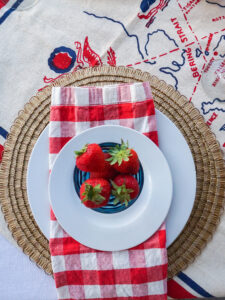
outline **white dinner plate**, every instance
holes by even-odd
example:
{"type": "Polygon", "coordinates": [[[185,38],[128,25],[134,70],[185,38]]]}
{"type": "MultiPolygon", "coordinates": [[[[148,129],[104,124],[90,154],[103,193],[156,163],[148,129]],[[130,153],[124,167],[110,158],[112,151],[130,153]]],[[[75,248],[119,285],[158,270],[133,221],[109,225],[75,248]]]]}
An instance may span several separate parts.
{"type": "Polygon", "coordinates": [[[166,218],[172,199],[172,178],[168,164],[164,156],[160,150],[148,137],[137,131],[126,127],[114,125],[104,125],[92,128],[84,131],[73,138],[65,145],[57,156],[50,174],[49,185],[49,195],[52,208],[57,219],[60,224],[69,235],[82,244],[95,249],[105,251],[118,251],[128,249],[142,243],[154,234],[166,218]],[[82,204],[79,196],[75,189],[74,179],[75,159],[74,151],[82,149],[84,145],[93,143],[100,144],[114,143],[118,144],[121,143],[121,139],[128,142],[129,146],[137,152],[140,163],[140,169],[143,169],[143,186],[137,199],[132,205],[122,211],[114,213],[107,213],[111,208],[103,212],[99,212],[89,208],[82,204]]]}
{"type": "MultiPolygon", "coordinates": [[[[156,109],[157,126],[159,139],[159,146],[161,150],[166,158],[171,170],[173,182],[173,193],[172,202],[166,219],[167,237],[167,247],[171,245],[183,229],[191,213],[195,199],[196,187],[196,176],[195,167],[192,155],[187,143],[183,136],[176,126],[163,114],[156,109]]],[[[48,125],[38,139],[34,147],[28,164],[27,183],[28,199],[35,219],[39,227],[45,236],[49,239],[49,224],[50,206],[48,196],[48,178],[49,174],[48,157],[48,125]]]]}

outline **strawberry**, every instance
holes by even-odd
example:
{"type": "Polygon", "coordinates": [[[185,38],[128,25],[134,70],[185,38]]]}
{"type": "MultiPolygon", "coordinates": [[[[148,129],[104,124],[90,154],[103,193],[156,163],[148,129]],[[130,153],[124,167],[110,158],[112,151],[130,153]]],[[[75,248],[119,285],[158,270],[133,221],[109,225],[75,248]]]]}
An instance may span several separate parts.
{"type": "Polygon", "coordinates": [[[109,153],[112,156],[106,160],[110,162],[110,163],[119,173],[128,174],[135,174],[138,172],[139,168],[139,162],[137,153],[132,149],[128,147],[128,141],[125,145],[123,139],[121,145],[117,145],[114,147],[110,148],[109,153]]]}
{"type": "Polygon", "coordinates": [[[111,191],[111,187],[108,181],[104,179],[100,178],[95,178],[97,179],[89,179],[84,182],[81,186],[80,191],[80,198],[83,204],[87,207],[92,208],[96,208],[104,206],[108,203],[110,196],[111,191]]]}
{"type": "Polygon", "coordinates": [[[97,171],[93,172],[90,173],[90,178],[98,178],[113,179],[117,174],[117,172],[113,167],[106,159],[107,159],[112,156],[108,153],[104,153],[105,163],[104,168],[101,169],[97,171]]]}
{"type": "Polygon", "coordinates": [[[76,166],[81,170],[87,172],[96,171],[103,168],[105,164],[104,154],[101,148],[98,144],[87,144],[79,151],[75,151],[76,157],[77,155],[76,162],[76,166]]]}
{"type": "Polygon", "coordinates": [[[139,193],[139,187],[138,182],[133,176],[129,175],[124,175],[120,174],[113,180],[115,181],[111,181],[113,189],[112,191],[112,195],[115,196],[114,204],[117,204],[118,202],[125,203],[125,206],[127,206],[129,201],[137,197],[139,193]]]}

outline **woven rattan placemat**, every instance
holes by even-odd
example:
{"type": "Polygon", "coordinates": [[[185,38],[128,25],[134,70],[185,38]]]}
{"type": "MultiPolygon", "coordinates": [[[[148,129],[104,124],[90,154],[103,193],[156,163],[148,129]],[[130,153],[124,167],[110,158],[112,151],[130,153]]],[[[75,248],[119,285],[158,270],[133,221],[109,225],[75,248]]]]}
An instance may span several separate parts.
{"type": "Polygon", "coordinates": [[[0,179],[0,196],[3,213],[14,238],[25,253],[48,273],[52,275],[51,263],[48,242],[38,227],[32,215],[27,198],[26,183],[27,166],[32,149],[39,136],[49,121],[49,114],[51,90],[51,86],[66,86],[73,85],[78,86],[99,85],[129,82],[150,81],[156,108],[170,118],[183,134],[193,154],[197,175],[197,189],[195,203],[189,221],[182,232],[173,244],[168,248],[169,265],[168,274],[169,279],[185,268],[196,258],[212,236],[218,224],[223,208],[225,185],[225,174],[224,163],[220,147],[215,138],[197,109],[182,96],[170,86],[147,73],[129,68],[104,66],[82,70],[62,76],[51,85],[42,90],[27,103],[15,121],[5,144],[5,149],[1,166],[0,179]]]}

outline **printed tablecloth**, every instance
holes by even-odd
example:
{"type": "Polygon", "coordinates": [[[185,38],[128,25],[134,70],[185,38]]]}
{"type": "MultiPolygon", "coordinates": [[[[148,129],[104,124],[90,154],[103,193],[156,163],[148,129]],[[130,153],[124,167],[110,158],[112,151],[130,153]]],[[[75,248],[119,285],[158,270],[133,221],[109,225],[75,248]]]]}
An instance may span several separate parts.
{"type": "MultiPolygon", "coordinates": [[[[49,84],[56,78],[68,72],[74,72],[78,69],[90,66],[106,64],[113,65],[122,65],[138,68],[157,76],[173,86],[183,94],[197,107],[216,136],[222,148],[225,149],[225,99],[221,92],[220,84],[223,79],[215,75],[215,79],[211,85],[204,84],[204,79],[212,66],[215,60],[222,59],[222,71],[225,64],[225,3],[221,0],[131,0],[127,1],[117,0],[112,1],[90,0],[83,1],[59,0],[38,1],[20,0],[1,0],[0,5],[0,97],[0,153],[3,149],[3,144],[12,123],[19,111],[32,95],[49,84]]],[[[219,226],[213,237],[201,254],[185,271],[178,274],[168,285],[169,295],[175,298],[209,297],[213,295],[218,297],[225,296],[225,257],[223,253],[225,246],[225,215],[223,215],[219,226]]]]}

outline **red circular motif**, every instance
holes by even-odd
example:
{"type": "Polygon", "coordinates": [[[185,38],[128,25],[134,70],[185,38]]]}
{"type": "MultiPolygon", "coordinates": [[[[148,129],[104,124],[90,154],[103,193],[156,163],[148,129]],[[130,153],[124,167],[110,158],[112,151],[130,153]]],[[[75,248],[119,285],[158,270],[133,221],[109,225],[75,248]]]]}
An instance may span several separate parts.
{"type": "Polygon", "coordinates": [[[217,50],[216,52],[215,50],[214,55],[217,56],[218,54],[217,50]]]}
{"type": "Polygon", "coordinates": [[[62,69],[67,69],[70,65],[72,60],[70,56],[66,53],[58,53],[58,55],[57,53],[53,59],[53,63],[57,68],[62,69]]]}

